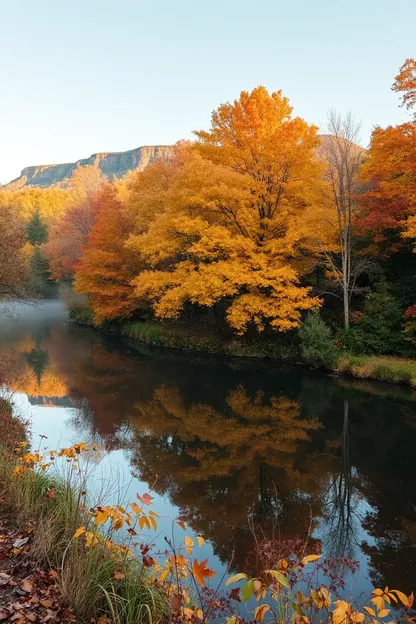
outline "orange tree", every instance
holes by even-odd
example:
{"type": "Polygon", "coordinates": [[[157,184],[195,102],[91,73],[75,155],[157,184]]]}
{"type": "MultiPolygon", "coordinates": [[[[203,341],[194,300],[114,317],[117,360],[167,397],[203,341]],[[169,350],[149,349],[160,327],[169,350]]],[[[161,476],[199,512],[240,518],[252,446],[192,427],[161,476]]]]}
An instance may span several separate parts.
{"type": "Polygon", "coordinates": [[[313,233],[322,205],[322,168],[315,155],[317,129],[298,117],[292,117],[292,107],[280,91],[270,94],[262,86],[249,93],[244,91],[234,103],[222,105],[212,114],[211,130],[197,132],[198,142],[182,154],[176,177],[164,198],[163,209],[157,214],[145,233],[130,239],[130,247],[141,254],[149,269],[138,274],[133,283],[136,295],[150,300],[157,316],[163,318],[177,318],[188,303],[212,308],[218,301],[226,304],[228,325],[243,334],[252,323],[261,331],[266,325],[284,332],[299,325],[302,311],[319,306],[319,300],[310,296],[310,288],[301,283],[301,277],[313,269],[313,233]]]}

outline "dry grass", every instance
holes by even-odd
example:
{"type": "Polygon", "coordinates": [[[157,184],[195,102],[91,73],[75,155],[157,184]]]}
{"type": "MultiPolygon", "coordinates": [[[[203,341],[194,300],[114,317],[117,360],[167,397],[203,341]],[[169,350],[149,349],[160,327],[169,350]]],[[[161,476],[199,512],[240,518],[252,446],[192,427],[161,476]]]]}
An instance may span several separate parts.
{"type": "Polygon", "coordinates": [[[399,383],[409,385],[416,389],[416,360],[389,356],[355,356],[347,354],[342,354],[337,361],[336,372],[350,374],[356,377],[364,379],[373,379],[393,383],[399,383]]]}

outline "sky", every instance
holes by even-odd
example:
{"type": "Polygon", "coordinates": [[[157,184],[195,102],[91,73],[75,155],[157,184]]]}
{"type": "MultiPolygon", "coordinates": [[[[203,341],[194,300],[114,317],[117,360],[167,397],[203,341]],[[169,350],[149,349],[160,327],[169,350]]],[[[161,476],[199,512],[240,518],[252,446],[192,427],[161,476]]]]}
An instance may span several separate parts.
{"type": "Polygon", "coordinates": [[[192,137],[192,131],[209,127],[211,112],[224,102],[234,100],[242,90],[250,90],[261,83],[272,92],[280,89],[290,98],[294,113],[324,128],[328,108],[334,107],[341,113],[351,111],[362,124],[361,143],[367,145],[374,125],[399,124],[409,118],[390,87],[405,58],[416,56],[416,0],[410,0],[96,0],[0,0],[0,183],[5,183],[18,176],[22,168],[31,165],[71,162],[101,151],[123,151],[143,145],[168,144],[192,137]]]}

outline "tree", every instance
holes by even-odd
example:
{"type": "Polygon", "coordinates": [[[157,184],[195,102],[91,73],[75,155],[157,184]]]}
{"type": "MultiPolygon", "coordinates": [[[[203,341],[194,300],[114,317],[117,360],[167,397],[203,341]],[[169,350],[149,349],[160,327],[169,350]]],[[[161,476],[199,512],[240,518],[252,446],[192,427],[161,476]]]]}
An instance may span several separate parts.
{"type": "Polygon", "coordinates": [[[343,117],[333,109],[328,113],[328,131],[330,135],[326,136],[321,148],[321,152],[326,168],[326,178],[329,182],[329,203],[331,207],[328,218],[332,219],[332,214],[336,213],[334,226],[338,245],[332,250],[326,247],[325,243],[321,245],[324,257],[329,268],[329,276],[342,289],[342,296],[345,328],[349,328],[350,316],[350,304],[352,295],[356,287],[358,277],[364,271],[366,263],[356,254],[355,244],[354,217],[357,210],[358,175],[363,159],[363,149],[357,144],[360,128],[350,113],[343,117]]]}
{"type": "Polygon", "coordinates": [[[32,294],[39,296],[44,296],[49,294],[51,283],[49,279],[49,265],[47,259],[46,259],[38,246],[36,246],[34,250],[29,264],[30,268],[29,289],[32,294]]]}
{"type": "MultiPolygon", "coordinates": [[[[393,85],[392,90],[402,95],[402,106],[405,106],[408,110],[412,108],[416,105],[416,60],[412,58],[408,58],[401,67],[393,85]]],[[[416,112],[414,114],[416,118],[416,112]]]]}
{"type": "Polygon", "coordinates": [[[81,251],[94,222],[98,206],[96,200],[103,184],[106,184],[104,177],[98,167],[86,166],[76,169],[71,179],[69,192],[65,210],[62,216],[51,229],[49,241],[45,248],[45,254],[50,264],[51,276],[56,279],[72,279],[77,264],[81,256],[81,251]]]}
{"type": "Polygon", "coordinates": [[[269,94],[264,87],[258,87],[250,93],[244,91],[234,103],[221,105],[212,115],[211,130],[196,133],[198,140],[183,159],[174,183],[166,195],[163,211],[158,214],[146,233],[132,243],[148,263],[150,269],[138,275],[134,282],[137,296],[151,299],[157,317],[177,318],[188,303],[208,308],[220,302],[225,306],[228,323],[239,333],[244,333],[251,324],[261,331],[267,325],[274,329],[285,331],[298,326],[303,311],[319,306],[319,300],[310,296],[310,288],[301,283],[301,277],[312,270],[313,232],[317,213],[321,207],[321,165],[315,157],[315,149],[319,143],[316,135],[317,129],[298,117],[293,117],[289,101],[279,92],[269,94]]]}
{"type": "Polygon", "coordinates": [[[48,229],[46,224],[42,218],[40,214],[39,209],[36,209],[33,214],[31,219],[26,229],[27,236],[28,240],[31,245],[40,245],[46,243],[48,239],[48,229]]]}
{"type": "Polygon", "coordinates": [[[0,198],[0,234],[1,238],[0,245],[0,300],[17,299],[24,297],[24,288],[26,280],[26,270],[23,256],[21,250],[25,242],[25,233],[23,224],[19,219],[12,207],[7,204],[3,204],[0,198]]]}
{"type": "Polygon", "coordinates": [[[375,246],[375,253],[383,256],[394,252],[403,247],[403,237],[411,236],[412,217],[416,212],[416,123],[412,122],[394,126],[390,126],[384,129],[378,127],[373,132],[367,158],[361,172],[362,179],[367,183],[368,189],[360,199],[361,210],[357,225],[365,232],[369,233],[375,246]],[[401,239],[400,234],[404,228],[404,234],[401,239]]]}
{"type": "Polygon", "coordinates": [[[134,296],[131,281],[140,267],[140,258],[127,248],[125,244],[135,225],[135,214],[120,200],[117,187],[106,185],[96,199],[99,206],[98,215],[95,223],[88,238],[86,247],[77,267],[75,284],[76,292],[88,295],[89,302],[97,322],[110,319],[127,317],[137,308],[137,301],[134,296]]]}

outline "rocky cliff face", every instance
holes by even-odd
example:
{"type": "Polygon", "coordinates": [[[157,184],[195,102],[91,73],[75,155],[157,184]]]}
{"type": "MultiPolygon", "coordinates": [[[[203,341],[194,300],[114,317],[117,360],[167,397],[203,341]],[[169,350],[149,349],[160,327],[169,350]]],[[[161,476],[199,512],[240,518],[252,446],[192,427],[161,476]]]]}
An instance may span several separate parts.
{"type": "Polygon", "coordinates": [[[53,165],[43,165],[27,167],[23,169],[20,176],[8,184],[7,188],[19,188],[27,186],[46,187],[63,184],[69,179],[76,168],[87,165],[98,166],[105,175],[110,179],[123,177],[128,172],[135,169],[143,170],[157,158],[172,158],[172,146],[160,146],[145,146],[124,152],[113,152],[93,154],[88,158],[76,161],[78,162],[53,165]]]}

